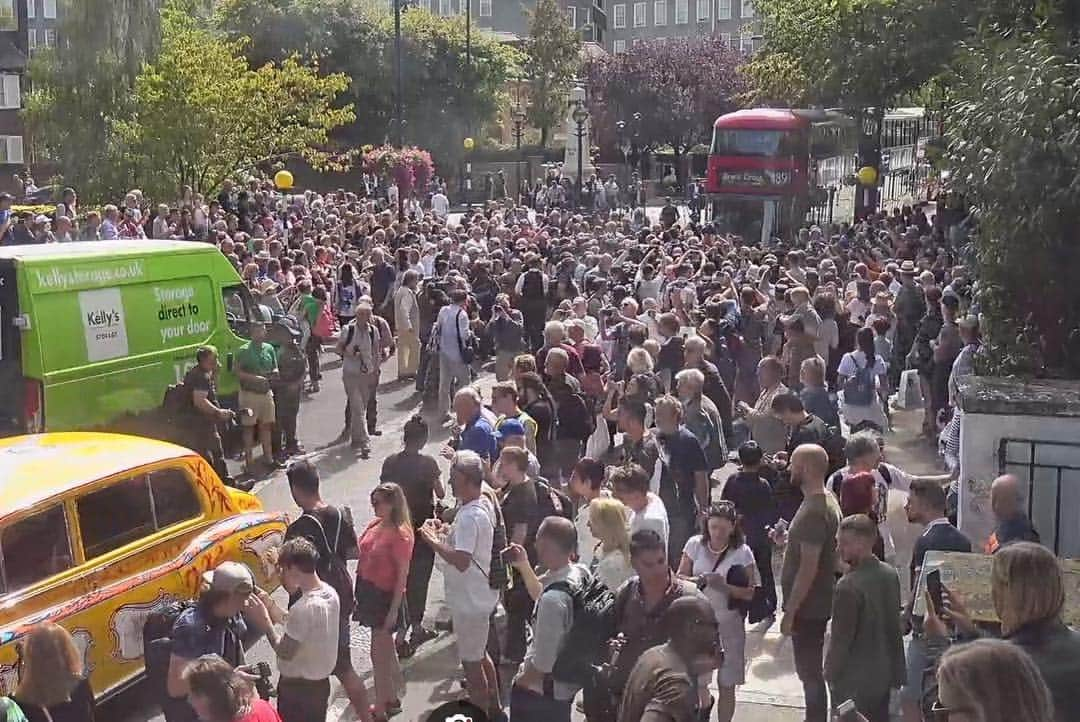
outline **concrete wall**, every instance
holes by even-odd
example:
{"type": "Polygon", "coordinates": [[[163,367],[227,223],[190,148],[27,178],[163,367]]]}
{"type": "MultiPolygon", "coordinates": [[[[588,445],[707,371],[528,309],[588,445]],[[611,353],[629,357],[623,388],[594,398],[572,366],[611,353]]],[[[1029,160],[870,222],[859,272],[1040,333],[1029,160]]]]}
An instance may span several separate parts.
{"type": "Polygon", "coordinates": [[[1060,557],[1080,558],[1080,444],[1080,422],[1080,418],[1066,417],[968,413],[964,415],[961,431],[961,447],[959,526],[976,544],[982,547],[994,525],[989,496],[990,483],[1001,473],[1013,473],[1030,484],[1033,522],[1047,547],[1055,548],[1060,557]],[[1006,439],[1064,443],[1035,445],[1035,455],[1032,459],[1030,444],[1010,441],[1004,450],[1007,459],[1013,463],[1002,464],[1002,441],[1006,439]],[[1057,482],[1059,472],[1061,481],[1059,495],[1057,482]],[[1032,469],[1029,465],[1032,461],[1038,466],[1032,469]]]}

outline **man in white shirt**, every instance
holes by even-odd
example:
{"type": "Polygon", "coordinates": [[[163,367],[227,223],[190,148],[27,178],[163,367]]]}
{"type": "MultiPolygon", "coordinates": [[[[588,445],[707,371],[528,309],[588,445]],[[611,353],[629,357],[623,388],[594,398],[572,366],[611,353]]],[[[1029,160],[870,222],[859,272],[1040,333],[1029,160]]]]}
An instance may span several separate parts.
{"type": "Polygon", "coordinates": [[[451,304],[440,309],[437,317],[436,326],[438,332],[439,358],[439,414],[444,417],[448,414],[451,401],[459,388],[471,382],[470,366],[465,361],[462,354],[463,347],[471,342],[472,336],[467,313],[464,309],[468,294],[459,288],[450,293],[451,304]]]}
{"type": "Polygon", "coordinates": [[[631,511],[630,526],[630,534],[646,529],[651,529],[657,532],[663,541],[666,549],[669,540],[670,530],[667,511],[663,502],[657,495],[649,491],[650,479],[647,473],[641,466],[632,463],[615,469],[610,478],[614,494],[631,511]]]}
{"type": "Polygon", "coordinates": [[[330,690],[330,677],[337,663],[340,622],[338,595],[331,586],[320,580],[316,572],[318,551],[310,541],[301,536],[287,541],[282,545],[278,559],[282,583],[286,590],[301,595],[287,612],[282,610],[265,591],[260,590],[257,600],[251,600],[248,618],[255,627],[266,634],[267,639],[276,654],[279,673],[277,710],[284,722],[308,722],[326,719],[330,690]],[[284,627],[279,633],[277,625],[284,627]]]}
{"type": "Polygon", "coordinates": [[[432,210],[437,219],[445,221],[449,214],[449,209],[450,205],[447,197],[440,188],[432,195],[431,202],[432,210]]]}
{"type": "Polygon", "coordinates": [[[454,455],[450,469],[450,485],[459,505],[453,524],[448,526],[437,519],[428,519],[420,529],[421,537],[442,561],[446,600],[450,609],[458,652],[466,676],[469,701],[489,713],[500,711],[500,698],[495,667],[486,652],[490,617],[498,600],[498,592],[489,585],[496,510],[482,492],[485,467],[479,455],[471,451],[460,451],[454,455]]]}
{"type": "Polygon", "coordinates": [[[395,327],[398,336],[397,343],[398,379],[410,379],[415,378],[419,364],[420,350],[419,327],[419,308],[416,291],[419,280],[418,272],[410,269],[403,274],[401,286],[395,291],[393,299],[395,316],[395,327]]]}

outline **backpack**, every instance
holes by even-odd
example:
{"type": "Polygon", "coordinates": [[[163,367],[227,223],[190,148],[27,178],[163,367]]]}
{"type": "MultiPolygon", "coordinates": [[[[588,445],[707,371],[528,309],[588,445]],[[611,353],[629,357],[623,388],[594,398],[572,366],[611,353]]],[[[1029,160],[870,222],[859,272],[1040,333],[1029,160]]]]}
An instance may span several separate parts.
{"type": "Polygon", "coordinates": [[[537,525],[549,516],[561,517],[566,519],[573,520],[574,508],[572,501],[564,492],[551,486],[546,480],[538,478],[535,482],[537,499],[537,525]]]}
{"type": "Polygon", "coordinates": [[[169,599],[154,607],[148,615],[143,625],[143,653],[146,677],[155,690],[165,693],[170,657],[172,653],[172,631],[177,619],[186,611],[198,605],[194,600],[177,600],[169,599]]]}
{"type": "Polygon", "coordinates": [[[162,408],[171,414],[178,414],[190,411],[194,409],[193,398],[193,394],[183,381],[176,384],[169,385],[164,392],[162,403],[162,408]]]}
{"type": "Polygon", "coordinates": [[[524,273],[522,288],[522,298],[534,300],[540,300],[544,298],[544,290],[543,275],[541,271],[536,269],[530,269],[524,273]]]}
{"type": "Polygon", "coordinates": [[[846,380],[843,387],[844,395],[844,403],[856,406],[871,406],[876,389],[874,370],[873,365],[868,362],[866,366],[859,366],[857,360],[855,373],[846,380]]]}
{"type": "Polygon", "coordinates": [[[505,524],[500,505],[496,500],[492,500],[495,516],[495,522],[493,530],[493,536],[491,560],[487,576],[490,588],[498,590],[504,590],[508,588],[510,580],[510,573],[509,566],[502,560],[502,551],[509,545],[505,524]]]}
{"type": "Polygon", "coordinates": [[[331,308],[329,303],[324,303],[316,320],[312,329],[312,334],[320,338],[325,339],[333,337],[337,330],[338,322],[331,308]]]}
{"type": "Polygon", "coordinates": [[[565,581],[555,582],[548,586],[544,593],[553,590],[561,591],[570,597],[572,604],[572,621],[563,645],[557,656],[550,675],[553,679],[585,687],[591,687],[596,675],[595,667],[606,661],[608,643],[615,634],[615,615],[616,595],[597,578],[590,574],[579,584],[574,585],[565,581]]]}
{"type": "Polygon", "coordinates": [[[843,468],[846,464],[845,446],[846,442],[839,427],[832,426],[828,426],[828,434],[823,441],[821,445],[827,453],[829,468],[829,474],[843,468]]]}
{"type": "Polygon", "coordinates": [[[305,512],[299,519],[308,519],[317,526],[319,534],[315,537],[316,541],[321,537],[321,545],[318,541],[314,542],[319,554],[316,570],[320,579],[324,581],[338,593],[340,607],[339,611],[342,618],[348,618],[352,613],[355,603],[353,580],[345,562],[337,552],[338,543],[345,513],[339,507],[333,507],[337,513],[337,522],[332,545],[320,519],[313,514],[305,512]]]}
{"type": "Polygon", "coordinates": [[[582,394],[571,392],[560,396],[556,401],[556,414],[559,432],[563,437],[583,442],[589,439],[596,428],[596,418],[592,406],[582,394]]]}

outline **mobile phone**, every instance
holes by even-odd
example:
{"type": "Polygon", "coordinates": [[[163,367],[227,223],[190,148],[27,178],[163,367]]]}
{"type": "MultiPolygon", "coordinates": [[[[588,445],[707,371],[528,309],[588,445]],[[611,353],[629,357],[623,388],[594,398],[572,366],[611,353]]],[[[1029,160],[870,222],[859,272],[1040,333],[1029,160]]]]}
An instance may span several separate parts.
{"type": "Polygon", "coordinates": [[[936,615],[940,615],[943,608],[943,604],[942,585],[940,575],[940,570],[935,569],[928,572],[926,576],[926,588],[929,593],[931,602],[934,608],[933,611],[936,615]]]}
{"type": "Polygon", "coordinates": [[[848,699],[840,704],[836,709],[835,719],[846,722],[852,722],[858,718],[858,713],[854,700],[848,699]]]}

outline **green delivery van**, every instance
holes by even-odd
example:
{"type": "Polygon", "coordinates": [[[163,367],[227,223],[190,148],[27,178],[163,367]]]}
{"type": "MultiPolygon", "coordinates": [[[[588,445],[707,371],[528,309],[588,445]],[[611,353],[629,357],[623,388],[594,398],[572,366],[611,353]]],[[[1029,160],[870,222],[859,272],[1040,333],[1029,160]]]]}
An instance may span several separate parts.
{"type": "Polygon", "coordinates": [[[235,352],[244,341],[257,308],[238,274],[216,247],[198,242],[139,240],[0,247],[0,435],[78,429],[120,429],[138,432],[139,419],[159,410],[166,387],[179,382],[194,362],[197,347],[209,343],[217,347],[222,365],[218,381],[219,396],[230,397],[239,387],[232,369],[235,352]]]}

